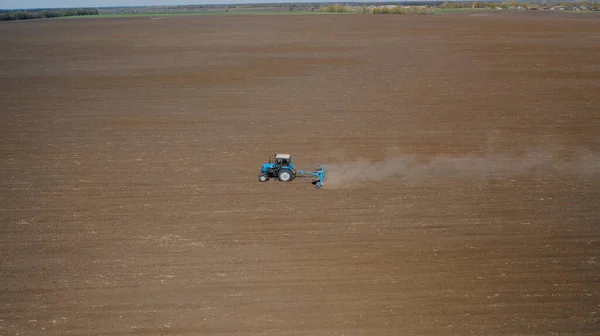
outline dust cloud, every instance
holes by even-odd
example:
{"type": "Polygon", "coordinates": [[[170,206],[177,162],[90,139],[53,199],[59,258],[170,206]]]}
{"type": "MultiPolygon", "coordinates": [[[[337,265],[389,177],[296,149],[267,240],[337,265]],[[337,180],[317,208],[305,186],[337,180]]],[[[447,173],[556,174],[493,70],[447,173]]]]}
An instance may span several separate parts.
{"type": "Polygon", "coordinates": [[[544,149],[535,149],[518,156],[491,153],[479,155],[449,156],[443,155],[425,159],[419,158],[415,155],[403,155],[391,157],[380,161],[374,161],[363,159],[347,163],[331,164],[326,165],[327,173],[327,184],[331,186],[338,186],[369,182],[383,181],[394,178],[400,178],[411,181],[433,178],[457,178],[484,179],[508,177],[531,173],[540,175],[547,174],[563,174],[576,175],[581,178],[590,179],[600,178],[600,157],[597,153],[586,150],[572,151],[566,154],[561,152],[544,149]]]}

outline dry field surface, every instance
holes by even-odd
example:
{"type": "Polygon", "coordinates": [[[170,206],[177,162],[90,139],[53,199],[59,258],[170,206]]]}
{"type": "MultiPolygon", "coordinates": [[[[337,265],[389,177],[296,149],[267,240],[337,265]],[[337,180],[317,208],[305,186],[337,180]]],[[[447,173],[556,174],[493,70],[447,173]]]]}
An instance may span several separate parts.
{"type": "Polygon", "coordinates": [[[7,22],[0,25],[0,335],[597,335],[600,328],[600,25],[599,16],[585,15],[483,13],[429,16],[201,16],[7,22]],[[301,169],[324,163],[331,179],[319,191],[308,181],[258,183],[258,168],[273,152],[290,152],[301,169]]]}

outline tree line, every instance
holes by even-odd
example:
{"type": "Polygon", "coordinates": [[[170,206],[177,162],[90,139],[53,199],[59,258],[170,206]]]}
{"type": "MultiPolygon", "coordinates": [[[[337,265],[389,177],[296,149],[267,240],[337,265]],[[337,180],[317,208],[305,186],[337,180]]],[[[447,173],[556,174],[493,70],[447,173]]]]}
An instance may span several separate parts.
{"type": "Polygon", "coordinates": [[[555,7],[560,7],[560,10],[575,10],[600,11],[600,2],[585,1],[571,2],[552,2],[535,3],[519,2],[512,0],[513,1],[499,2],[500,1],[493,2],[473,1],[469,2],[447,1],[443,3],[417,6],[401,6],[395,3],[386,3],[386,6],[379,5],[361,6],[344,5],[339,3],[337,4],[324,5],[320,7],[320,11],[325,12],[351,12],[363,14],[434,14],[436,8],[445,9],[479,8],[498,9],[510,9],[514,8],[533,9],[549,9],[555,7]]]}
{"type": "Polygon", "coordinates": [[[33,19],[63,17],[85,15],[99,15],[98,9],[88,9],[84,8],[82,9],[51,9],[29,10],[0,11],[0,21],[24,20],[33,19]]]}
{"type": "Polygon", "coordinates": [[[438,7],[443,8],[500,8],[505,9],[521,7],[526,8],[530,8],[534,7],[538,8],[543,7],[562,7],[567,10],[571,10],[575,8],[585,8],[589,10],[600,10],[600,2],[596,1],[573,1],[569,2],[553,1],[544,1],[540,2],[532,1],[530,3],[522,1],[513,1],[497,2],[487,2],[481,1],[463,2],[451,1],[445,2],[438,7]]]}

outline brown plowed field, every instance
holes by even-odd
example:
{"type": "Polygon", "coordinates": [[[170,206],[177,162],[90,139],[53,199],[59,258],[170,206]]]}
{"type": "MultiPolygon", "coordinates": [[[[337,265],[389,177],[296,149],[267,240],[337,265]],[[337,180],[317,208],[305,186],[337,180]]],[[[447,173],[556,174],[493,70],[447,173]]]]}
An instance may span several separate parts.
{"type": "Polygon", "coordinates": [[[551,13],[479,13],[474,15],[398,16],[190,16],[182,17],[23,21],[0,24],[0,335],[598,335],[600,326],[600,17],[551,13]],[[290,152],[301,169],[323,162],[329,170],[329,181],[319,191],[308,181],[258,183],[259,165],[275,152],[290,152]]]}

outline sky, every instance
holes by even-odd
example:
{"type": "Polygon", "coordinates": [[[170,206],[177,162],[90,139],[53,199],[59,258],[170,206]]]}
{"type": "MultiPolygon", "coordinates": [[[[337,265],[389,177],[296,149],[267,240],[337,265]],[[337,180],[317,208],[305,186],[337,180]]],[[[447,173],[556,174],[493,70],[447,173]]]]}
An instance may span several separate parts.
{"type": "Polygon", "coordinates": [[[281,2],[330,2],[333,0],[194,0],[106,0],[20,0],[0,0],[0,9],[19,9],[42,8],[74,8],[97,7],[135,6],[162,5],[178,5],[201,4],[247,3],[268,2],[272,3],[281,2]]]}

